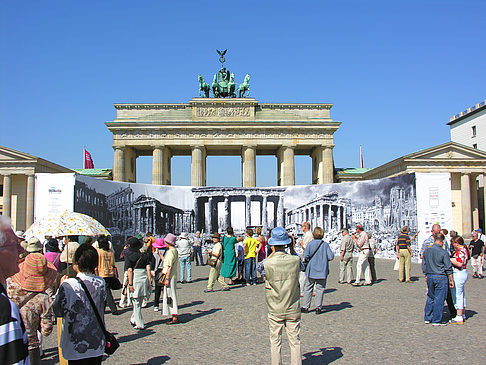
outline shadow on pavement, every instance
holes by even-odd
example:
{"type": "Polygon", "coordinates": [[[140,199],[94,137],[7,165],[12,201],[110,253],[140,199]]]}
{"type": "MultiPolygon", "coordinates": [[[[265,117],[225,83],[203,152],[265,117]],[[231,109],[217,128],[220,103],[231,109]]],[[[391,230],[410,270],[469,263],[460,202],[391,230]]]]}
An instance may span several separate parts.
{"type": "Polygon", "coordinates": [[[137,330],[137,332],[129,335],[118,337],[117,339],[119,343],[123,343],[142,338],[149,336],[156,333],[152,330],[147,330],[148,325],[145,326],[147,327],[143,330],[137,330]]]}
{"type": "Polygon", "coordinates": [[[323,306],[326,313],[327,312],[338,311],[349,308],[351,308],[354,306],[349,302],[340,302],[342,303],[327,305],[323,306]]]}
{"type": "Polygon", "coordinates": [[[197,301],[193,301],[189,303],[183,304],[177,307],[180,309],[189,307],[194,306],[196,306],[204,303],[204,301],[200,301],[201,300],[197,301]]]}
{"type": "Polygon", "coordinates": [[[477,314],[477,312],[473,310],[469,310],[467,309],[465,310],[466,320],[469,318],[473,318],[472,317],[477,314]]]}
{"type": "Polygon", "coordinates": [[[201,317],[212,314],[218,311],[222,310],[222,308],[215,308],[208,310],[204,311],[198,310],[194,314],[190,313],[186,313],[182,314],[179,315],[179,321],[182,323],[186,323],[198,318],[201,317]]]}
{"type": "Polygon", "coordinates": [[[325,294],[334,292],[338,289],[335,288],[328,288],[330,289],[325,289],[324,294],[325,292],[325,294]]]}
{"type": "Polygon", "coordinates": [[[166,363],[171,358],[168,356],[159,356],[149,359],[146,363],[142,363],[132,364],[135,365],[158,365],[166,363]]]}
{"type": "Polygon", "coordinates": [[[383,281],[387,281],[387,279],[381,278],[379,279],[377,279],[377,280],[373,282],[373,284],[377,284],[383,282],[383,281]]]}
{"type": "Polygon", "coordinates": [[[340,347],[328,347],[326,348],[321,348],[320,351],[309,352],[304,355],[303,364],[309,365],[313,364],[320,365],[325,364],[329,364],[338,359],[343,357],[342,348],[340,347]]]}

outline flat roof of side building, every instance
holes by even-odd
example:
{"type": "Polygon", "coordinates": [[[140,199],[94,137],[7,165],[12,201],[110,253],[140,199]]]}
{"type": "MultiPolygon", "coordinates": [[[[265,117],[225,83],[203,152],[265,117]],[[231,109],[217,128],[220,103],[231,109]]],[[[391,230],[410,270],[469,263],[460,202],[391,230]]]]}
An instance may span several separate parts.
{"type": "Polygon", "coordinates": [[[447,123],[447,125],[451,125],[463,119],[479,112],[486,109],[486,100],[483,101],[479,103],[478,103],[462,112],[451,117],[449,123],[447,123]]]}

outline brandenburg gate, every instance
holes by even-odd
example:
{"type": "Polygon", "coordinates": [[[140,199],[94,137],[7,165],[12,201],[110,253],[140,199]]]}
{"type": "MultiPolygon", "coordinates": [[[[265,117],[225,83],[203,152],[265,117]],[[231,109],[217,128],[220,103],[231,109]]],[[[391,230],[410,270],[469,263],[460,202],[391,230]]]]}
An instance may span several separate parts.
{"type": "Polygon", "coordinates": [[[242,187],[256,187],[256,155],[273,155],[277,157],[278,186],[295,185],[294,155],[307,155],[312,157],[312,184],[332,183],[334,175],[333,154],[333,135],[341,124],[330,118],[331,104],[304,104],[260,103],[253,98],[248,98],[250,74],[246,75],[242,84],[236,87],[234,74],[224,67],[226,51],[219,51],[221,68],[214,76],[212,86],[205,83],[203,77],[199,75],[200,94],[204,97],[194,98],[187,103],[173,104],[115,104],[116,119],[105,123],[113,136],[114,159],[113,181],[136,182],[136,160],[138,156],[152,156],[152,184],[171,185],[171,156],[191,155],[191,186],[206,186],[206,156],[225,155],[241,156],[242,187]],[[214,97],[208,96],[211,89],[214,97]]]}

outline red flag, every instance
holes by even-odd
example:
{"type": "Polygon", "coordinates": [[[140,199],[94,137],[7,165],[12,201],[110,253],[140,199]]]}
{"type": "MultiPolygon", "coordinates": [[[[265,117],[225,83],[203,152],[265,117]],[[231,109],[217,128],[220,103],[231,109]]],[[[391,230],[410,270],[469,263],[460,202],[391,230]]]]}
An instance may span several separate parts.
{"type": "Polygon", "coordinates": [[[90,153],[86,150],[84,148],[84,169],[92,169],[94,168],[94,164],[90,153]]]}
{"type": "Polygon", "coordinates": [[[364,168],[363,157],[361,144],[360,147],[360,167],[363,168],[364,168]]]}

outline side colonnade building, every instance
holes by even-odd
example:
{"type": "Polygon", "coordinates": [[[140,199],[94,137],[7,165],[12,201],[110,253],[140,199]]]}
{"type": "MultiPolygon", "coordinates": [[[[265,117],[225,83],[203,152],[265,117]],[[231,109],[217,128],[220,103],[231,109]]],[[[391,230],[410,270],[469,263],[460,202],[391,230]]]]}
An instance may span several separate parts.
{"type": "Polygon", "coordinates": [[[158,185],[171,185],[171,157],[178,155],[191,155],[191,186],[206,186],[206,157],[214,155],[224,155],[241,156],[242,180],[242,187],[256,187],[256,155],[273,155],[277,157],[278,186],[295,185],[294,155],[307,155],[312,157],[312,183],[317,184],[334,183],[333,149],[334,145],[333,135],[342,123],[331,120],[330,114],[331,104],[261,104],[253,98],[216,99],[212,98],[193,98],[189,103],[173,104],[114,104],[117,112],[116,119],[105,123],[113,136],[114,159],[113,170],[113,181],[136,182],[136,159],[140,156],[152,156],[152,183],[158,185]]]}

